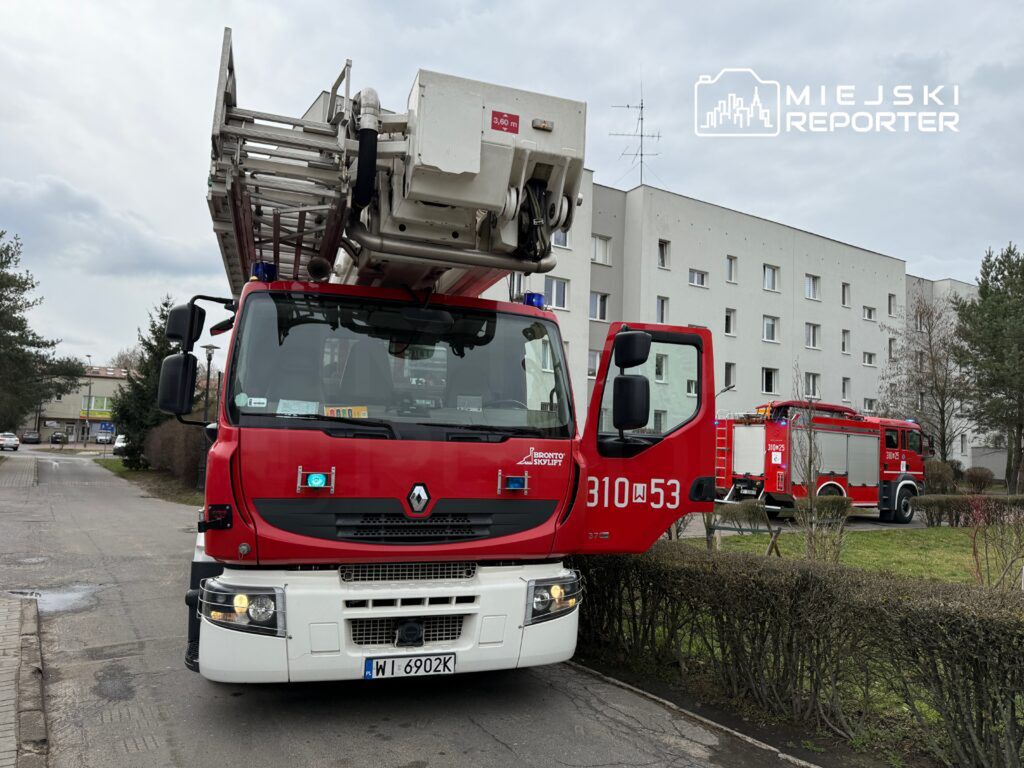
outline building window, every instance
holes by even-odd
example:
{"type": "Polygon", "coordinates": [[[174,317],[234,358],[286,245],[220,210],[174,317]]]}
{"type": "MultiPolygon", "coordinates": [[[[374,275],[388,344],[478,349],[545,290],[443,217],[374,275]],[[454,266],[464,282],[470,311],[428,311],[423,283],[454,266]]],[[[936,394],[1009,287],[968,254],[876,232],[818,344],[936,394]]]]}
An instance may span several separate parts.
{"type": "Polygon", "coordinates": [[[961,433],[960,438],[960,452],[962,455],[966,455],[967,451],[966,435],[961,433]]]}
{"type": "Polygon", "coordinates": [[[594,292],[590,292],[589,315],[589,319],[594,320],[607,321],[607,315],[608,294],[594,292]]]}
{"type": "Polygon", "coordinates": [[[726,362],[724,369],[724,385],[726,388],[735,386],[736,382],[736,364],[733,362],[726,362]]]}
{"type": "Polygon", "coordinates": [[[872,398],[864,398],[863,403],[863,411],[866,413],[874,413],[876,408],[876,399],[872,398]]]}
{"type": "Polygon", "coordinates": [[[542,370],[548,372],[553,371],[553,363],[549,339],[541,339],[542,343],[541,348],[541,366],[542,370]]]}
{"type": "Polygon", "coordinates": [[[656,302],[656,322],[661,323],[668,323],[669,299],[666,297],[662,296],[658,296],[656,302]]]}
{"type": "Polygon", "coordinates": [[[876,365],[876,354],[872,352],[863,352],[862,361],[863,365],[873,367],[876,365]]]}
{"type": "Polygon", "coordinates": [[[655,381],[659,383],[667,383],[667,376],[668,354],[655,354],[655,381]]]}
{"type": "Polygon", "coordinates": [[[850,354],[850,340],[851,338],[849,330],[843,329],[841,332],[841,352],[844,354],[850,354]]]}
{"type": "Polygon", "coordinates": [[[769,291],[778,292],[779,278],[779,267],[766,264],[763,267],[763,289],[769,291]]]}
{"type": "Polygon", "coordinates": [[[775,342],[777,341],[779,317],[763,315],[763,330],[762,341],[775,342]]]}
{"type": "Polygon", "coordinates": [[[666,240],[658,240],[658,268],[669,269],[670,267],[670,242],[666,240]]]}
{"type": "Polygon", "coordinates": [[[896,294],[889,293],[888,296],[888,315],[891,317],[895,317],[897,313],[897,298],[896,294]]]}
{"type": "Polygon", "coordinates": [[[544,294],[545,304],[554,308],[567,309],[568,280],[547,276],[544,281],[544,294]]]}
{"type": "Polygon", "coordinates": [[[863,308],[863,320],[874,321],[876,320],[876,312],[875,308],[864,305],[863,308]]]}
{"type": "Polygon", "coordinates": [[[923,410],[925,406],[925,393],[922,391],[918,391],[917,406],[919,410],[923,410]]]}
{"type": "Polygon", "coordinates": [[[726,281],[729,283],[738,283],[738,257],[731,255],[727,255],[726,274],[726,281]]]}
{"type": "Polygon", "coordinates": [[[661,435],[664,431],[664,426],[667,415],[667,411],[661,410],[654,410],[654,418],[653,427],[655,432],[661,435]]]}
{"type": "Polygon", "coordinates": [[[689,284],[692,286],[706,288],[707,284],[708,272],[694,269],[689,269],[689,284]]]}
{"type": "Polygon", "coordinates": [[[805,274],[805,298],[813,300],[820,300],[820,276],[809,274],[805,274]]]}
{"type": "Polygon", "coordinates": [[[697,383],[696,379],[686,379],[686,395],[696,397],[697,393],[697,383]]]}
{"type": "Polygon", "coordinates": [[[735,335],[736,331],[736,310],[732,308],[726,308],[725,313],[725,322],[724,333],[727,335],[735,335]]]}
{"type": "Polygon", "coordinates": [[[924,372],[925,368],[926,358],[926,353],[920,350],[915,353],[917,367],[917,371],[920,373],[924,372]]]}
{"type": "Polygon", "coordinates": [[[851,379],[848,377],[844,377],[843,376],[841,386],[842,399],[845,403],[850,401],[850,395],[851,379]]]}
{"type": "Polygon", "coordinates": [[[778,369],[764,367],[762,370],[762,394],[777,394],[778,378],[779,373],[778,369]]]}
{"type": "Polygon", "coordinates": [[[588,365],[587,374],[588,378],[596,378],[601,356],[601,351],[592,349],[588,351],[588,365]]]}
{"type": "Polygon", "coordinates": [[[819,349],[820,347],[821,326],[819,324],[805,323],[805,347],[812,349],[819,349]]]}
{"type": "Polygon", "coordinates": [[[592,247],[591,262],[606,265],[610,264],[609,247],[610,239],[599,235],[592,235],[592,247]]]}
{"type": "Polygon", "coordinates": [[[922,312],[919,311],[915,313],[915,327],[916,331],[920,332],[924,332],[925,326],[924,316],[922,312]]]}
{"type": "Polygon", "coordinates": [[[555,230],[552,234],[551,239],[552,245],[564,248],[570,248],[570,243],[568,232],[560,230],[555,230]]]}
{"type": "Polygon", "coordinates": [[[843,282],[841,285],[841,300],[842,306],[847,307],[851,306],[851,287],[849,283],[843,282]]]}
{"type": "Polygon", "coordinates": [[[820,398],[820,373],[805,372],[805,390],[804,394],[806,398],[820,398]]]}
{"type": "Polygon", "coordinates": [[[890,337],[888,340],[888,360],[893,362],[896,358],[896,349],[897,339],[894,337],[890,337]]]}

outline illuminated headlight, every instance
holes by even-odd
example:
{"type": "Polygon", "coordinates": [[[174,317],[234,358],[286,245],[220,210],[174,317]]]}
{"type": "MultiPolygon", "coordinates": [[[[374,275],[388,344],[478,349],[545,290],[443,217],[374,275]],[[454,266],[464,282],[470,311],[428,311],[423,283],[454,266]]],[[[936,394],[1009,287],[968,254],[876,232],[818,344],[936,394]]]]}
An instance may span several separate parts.
{"type": "Polygon", "coordinates": [[[214,578],[201,582],[200,607],[201,614],[211,622],[231,629],[267,635],[285,636],[284,592],[282,588],[244,587],[225,584],[214,578]]]}
{"type": "Polygon", "coordinates": [[[579,606],[582,600],[582,578],[576,570],[568,576],[547,579],[531,580],[528,584],[525,624],[530,625],[568,614],[579,606]]]}

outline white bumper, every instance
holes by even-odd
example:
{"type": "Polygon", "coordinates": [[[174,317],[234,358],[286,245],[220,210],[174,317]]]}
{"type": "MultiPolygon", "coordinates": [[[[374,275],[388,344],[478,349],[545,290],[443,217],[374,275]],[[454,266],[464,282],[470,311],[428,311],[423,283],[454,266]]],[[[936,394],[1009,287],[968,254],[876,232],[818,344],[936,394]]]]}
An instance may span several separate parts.
{"type": "Polygon", "coordinates": [[[570,574],[560,563],[480,567],[472,580],[437,582],[342,582],[337,571],[224,571],[218,582],[249,587],[283,587],[287,637],[266,636],[225,628],[203,618],[200,632],[199,671],[207,679],[224,682],[273,682],[363,679],[365,659],[455,652],[457,673],[542,665],[569,660],[575,651],[579,608],[564,616],[524,627],[528,581],[570,574]],[[396,647],[391,639],[384,641],[382,628],[394,617],[421,617],[438,629],[439,640],[428,640],[419,648],[396,647]]]}

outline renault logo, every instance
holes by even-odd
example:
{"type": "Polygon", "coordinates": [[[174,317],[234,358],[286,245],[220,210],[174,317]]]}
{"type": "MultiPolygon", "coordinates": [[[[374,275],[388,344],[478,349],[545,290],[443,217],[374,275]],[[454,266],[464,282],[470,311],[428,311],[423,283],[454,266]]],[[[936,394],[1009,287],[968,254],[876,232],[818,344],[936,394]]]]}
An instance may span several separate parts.
{"type": "Polygon", "coordinates": [[[410,508],[414,513],[419,514],[424,511],[430,499],[430,496],[424,483],[417,483],[412,488],[407,497],[410,508]]]}

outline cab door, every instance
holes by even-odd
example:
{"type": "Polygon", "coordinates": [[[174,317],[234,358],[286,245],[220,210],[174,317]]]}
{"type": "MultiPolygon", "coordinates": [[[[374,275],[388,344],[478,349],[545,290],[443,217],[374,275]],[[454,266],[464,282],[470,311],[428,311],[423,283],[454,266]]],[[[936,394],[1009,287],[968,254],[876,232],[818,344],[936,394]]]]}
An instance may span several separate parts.
{"type": "Polygon", "coordinates": [[[583,553],[632,553],[646,551],[678,518],[688,513],[712,511],[714,496],[714,375],[711,333],[708,329],[637,323],[612,323],[607,336],[582,436],[577,447],[579,481],[574,503],[556,538],[555,551],[583,553]],[[639,354],[647,344],[647,354],[639,354]]]}

